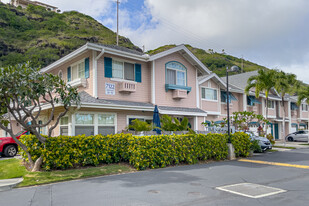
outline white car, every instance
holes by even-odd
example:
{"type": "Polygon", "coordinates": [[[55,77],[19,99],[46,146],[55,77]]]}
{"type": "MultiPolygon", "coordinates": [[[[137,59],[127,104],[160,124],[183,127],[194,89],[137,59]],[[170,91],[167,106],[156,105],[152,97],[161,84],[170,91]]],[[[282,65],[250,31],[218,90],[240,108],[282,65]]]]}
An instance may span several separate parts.
{"type": "Polygon", "coordinates": [[[308,131],[300,130],[302,131],[298,131],[290,134],[286,136],[286,140],[289,141],[306,141],[307,143],[308,139],[308,131]]]}
{"type": "Polygon", "coordinates": [[[253,132],[247,131],[248,132],[244,132],[249,135],[251,140],[258,140],[259,146],[261,147],[262,151],[266,151],[268,149],[272,149],[272,145],[270,141],[267,138],[259,136],[254,135],[253,132]]]}

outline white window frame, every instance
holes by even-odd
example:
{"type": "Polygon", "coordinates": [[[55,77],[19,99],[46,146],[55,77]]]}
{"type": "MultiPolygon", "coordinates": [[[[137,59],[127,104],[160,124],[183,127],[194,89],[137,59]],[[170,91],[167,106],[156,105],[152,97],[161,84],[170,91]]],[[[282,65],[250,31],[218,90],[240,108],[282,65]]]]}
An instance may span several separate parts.
{"type": "Polygon", "coordinates": [[[218,89],[217,88],[205,87],[201,87],[201,99],[204,101],[218,102],[219,100],[218,93],[218,89]],[[217,99],[216,100],[206,99],[206,92],[205,94],[205,98],[203,98],[203,89],[209,89],[216,90],[217,94],[217,99]]]}
{"type": "Polygon", "coordinates": [[[61,135],[61,128],[62,126],[67,127],[68,127],[68,136],[70,136],[70,117],[67,115],[63,116],[62,118],[60,118],[59,123],[59,135],[61,135]],[[63,118],[68,118],[68,124],[63,124],[65,125],[61,124],[61,120],[63,118]]]}
{"type": "Polygon", "coordinates": [[[186,86],[187,84],[187,75],[186,77],[187,72],[185,71],[173,68],[167,66],[166,69],[167,70],[172,70],[177,71],[175,73],[176,85],[179,86],[186,86]],[[185,84],[183,85],[178,84],[177,73],[177,72],[181,72],[184,73],[184,78],[185,84]]]}
{"type": "Polygon", "coordinates": [[[80,60],[70,65],[71,71],[71,82],[76,81],[81,79],[85,79],[85,60],[83,59],[81,60],[80,60]],[[84,63],[84,70],[83,75],[84,73],[83,77],[80,77],[79,74],[79,67],[78,65],[82,63],[84,63]],[[78,66],[76,67],[77,69],[76,68],[77,72],[76,70],[77,73],[77,78],[73,79],[73,68],[74,66],[78,66]]]}
{"type": "Polygon", "coordinates": [[[101,114],[105,114],[114,115],[114,125],[105,125],[108,126],[114,126],[114,132],[116,135],[117,131],[117,113],[111,112],[92,112],[80,111],[73,114],[74,118],[74,122],[71,123],[73,123],[74,131],[74,136],[75,134],[75,127],[78,126],[94,126],[94,135],[98,135],[98,127],[101,126],[105,126],[102,124],[98,124],[98,115],[101,114]],[[92,124],[76,124],[76,114],[87,114],[94,115],[94,123],[92,124]]]}
{"type": "Polygon", "coordinates": [[[308,105],[306,104],[302,104],[302,110],[303,112],[307,112],[308,110],[308,105]]]}
{"type": "MultiPolygon", "coordinates": [[[[270,104],[274,107],[269,107],[269,105],[267,105],[268,107],[268,109],[270,109],[274,110],[275,108],[275,101],[273,100],[268,100],[268,104],[270,104]]],[[[266,101],[266,100],[265,99],[265,101],[266,101]]]]}
{"type": "Polygon", "coordinates": [[[112,76],[111,80],[118,81],[124,81],[135,82],[135,70],[136,70],[135,66],[136,62],[129,61],[121,59],[116,58],[112,58],[112,76]],[[126,63],[133,64],[134,67],[133,70],[134,68],[133,73],[133,80],[129,80],[125,79],[124,74],[124,68],[125,70],[124,65],[126,63]],[[113,69],[114,71],[113,64],[114,66],[113,61],[121,62],[122,64],[122,78],[116,77],[113,76],[113,69]]]}

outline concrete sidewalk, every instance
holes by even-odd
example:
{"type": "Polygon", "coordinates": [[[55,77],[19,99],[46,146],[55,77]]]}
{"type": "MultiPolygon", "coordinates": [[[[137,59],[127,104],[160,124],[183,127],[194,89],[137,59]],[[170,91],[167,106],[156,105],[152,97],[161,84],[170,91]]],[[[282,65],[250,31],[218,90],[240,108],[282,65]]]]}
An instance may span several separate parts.
{"type": "Polygon", "coordinates": [[[6,179],[0,180],[0,192],[3,191],[9,190],[13,188],[23,181],[23,178],[15,178],[13,179],[6,179]]]}
{"type": "MultiPolygon", "coordinates": [[[[303,144],[307,144],[307,142],[285,142],[282,140],[278,140],[276,141],[274,146],[280,146],[291,147],[295,147],[297,149],[305,149],[305,148],[309,149],[309,145],[301,145],[303,144]]],[[[276,149],[278,148],[273,148],[276,149]]]]}

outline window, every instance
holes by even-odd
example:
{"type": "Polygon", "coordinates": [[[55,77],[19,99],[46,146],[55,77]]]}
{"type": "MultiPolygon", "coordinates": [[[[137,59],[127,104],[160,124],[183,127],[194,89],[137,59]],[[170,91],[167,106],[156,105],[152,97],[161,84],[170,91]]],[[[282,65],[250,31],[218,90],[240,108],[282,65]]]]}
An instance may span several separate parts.
{"type": "Polygon", "coordinates": [[[257,104],[261,104],[261,102],[256,99],[255,96],[247,96],[247,105],[250,106],[255,106],[257,104]]]}
{"type": "Polygon", "coordinates": [[[116,116],[115,114],[101,113],[95,113],[93,114],[76,114],[75,117],[75,135],[79,135],[84,134],[87,136],[90,136],[95,134],[95,130],[99,134],[106,135],[115,134],[116,122],[116,116]]]}
{"type": "Polygon", "coordinates": [[[306,104],[302,104],[302,111],[308,111],[308,105],[306,104]]]}
{"type": "Polygon", "coordinates": [[[76,114],[75,117],[75,125],[76,123],[75,130],[75,135],[79,135],[84,134],[87,136],[95,135],[94,134],[94,115],[92,114],[76,114]]]}
{"type": "Polygon", "coordinates": [[[270,100],[268,102],[268,108],[274,109],[275,107],[275,102],[270,100]]]}
{"type": "Polygon", "coordinates": [[[113,114],[98,114],[98,133],[104,135],[114,134],[115,132],[115,115],[113,114]]]}
{"type": "Polygon", "coordinates": [[[63,79],[63,74],[61,69],[58,73],[59,78],[62,79],[63,79]]]}
{"type": "Polygon", "coordinates": [[[64,118],[63,116],[60,120],[60,135],[64,135],[67,136],[68,134],[68,129],[69,119],[66,115],[64,118]]]}
{"type": "Polygon", "coordinates": [[[76,80],[74,79],[85,78],[85,62],[83,61],[81,62],[80,62],[71,66],[72,77],[71,81],[76,80]]]}
{"type": "Polygon", "coordinates": [[[123,79],[128,80],[134,81],[134,64],[120,61],[114,60],[112,60],[112,77],[115,78],[123,79]]]}
{"type": "Polygon", "coordinates": [[[187,72],[186,67],[184,67],[181,63],[175,62],[170,62],[166,64],[166,84],[169,84],[181,86],[186,86],[187,82],[186,81],[186,74],[187,72]]]}
{"type": "MultiPolygon", "coordinates": [[[[39,126],[38,131],[41,135],[46,135],[47,134],[46,129],[46,127],[40,127],[39,126]]],[[[39,125],[42,125],[43,123],[42,119],[41,121],[40,119],[38,122],[39,125]]]]}
{"type": "Polygon", "coordinates": [[[297,107],[296,103],[292,102],[290,108],[292,109],[290,110],[294,110],[293,111],[298,109],[298,105],[297,107]]]}
{"type": "Polygon", "coordinates": [[[202,88],[202,99],[210,100],[214,100],[214,101],[218,100],[217,95],[217,89],[207,88],[202,88]]]}

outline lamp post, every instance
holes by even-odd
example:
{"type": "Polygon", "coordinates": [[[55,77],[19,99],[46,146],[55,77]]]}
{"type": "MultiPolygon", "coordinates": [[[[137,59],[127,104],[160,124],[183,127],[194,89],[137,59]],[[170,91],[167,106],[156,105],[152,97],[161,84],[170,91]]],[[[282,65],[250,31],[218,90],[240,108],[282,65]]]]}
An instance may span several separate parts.
{"type": "Polygon", "coordinates": [[[226,67],[226,78],[227,88],[226,92],[227,96],[227,116],[228,132],[228,143],[231,143],[230,134],[230,122],[229,107],[229,85],[228,76],[228,72],[232,72],[239,71],[240,69],[239,67],[234,65],[230,68],[226,67]]]}

